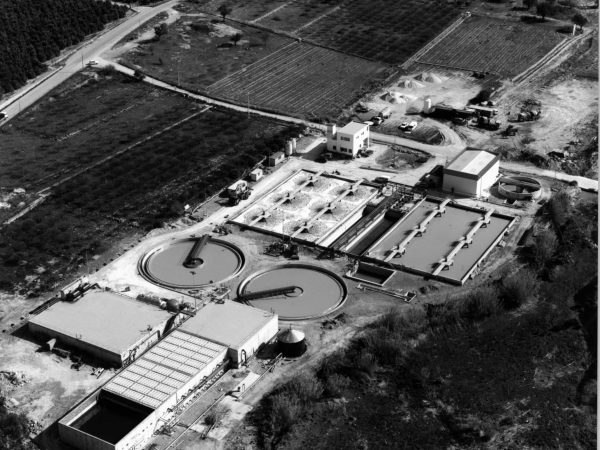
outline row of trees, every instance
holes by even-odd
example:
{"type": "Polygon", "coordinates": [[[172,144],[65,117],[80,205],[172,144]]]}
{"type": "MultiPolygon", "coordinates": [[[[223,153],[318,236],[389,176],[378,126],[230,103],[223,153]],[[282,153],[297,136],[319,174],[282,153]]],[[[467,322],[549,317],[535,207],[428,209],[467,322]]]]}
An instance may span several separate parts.
{"type": "MultiPolygon", "coordinates": [[[[547,16],[553,16],[561,8],[557,1],[558,0],[524,0],[525,7],[529,10],[534,8],[537,15],[541,17],[544,21],[547,16]]],[[[573,15],[572,20],[573,23],[580,28],[587,24],[588,21],[587,18],[578,12],[573,15]]]]}
{"type": "Polygon", "coordinates": [[[12,91],[23,85],[27,80],[40,74],[47,68],[43,62],[59,55],[62,49],[80,42],[89,34],[101,30],[106,23],[124,16],[127,10],[125,6],[116,6],[108,1],[88,0],[1,0],[0,5],[0,94],[12,91]]]}

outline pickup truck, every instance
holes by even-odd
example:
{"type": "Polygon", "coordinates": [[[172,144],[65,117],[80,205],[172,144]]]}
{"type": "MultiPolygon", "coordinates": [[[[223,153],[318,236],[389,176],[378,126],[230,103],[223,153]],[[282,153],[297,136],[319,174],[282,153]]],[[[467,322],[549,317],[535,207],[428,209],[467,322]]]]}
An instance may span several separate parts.
{"type": "Polygon", "coordinates": [[[373,116],[370,120],[372,123],[373,121],[373,126],[377,126],[382,124],[384,122],[384,118],[380,116],[373,116]]]}

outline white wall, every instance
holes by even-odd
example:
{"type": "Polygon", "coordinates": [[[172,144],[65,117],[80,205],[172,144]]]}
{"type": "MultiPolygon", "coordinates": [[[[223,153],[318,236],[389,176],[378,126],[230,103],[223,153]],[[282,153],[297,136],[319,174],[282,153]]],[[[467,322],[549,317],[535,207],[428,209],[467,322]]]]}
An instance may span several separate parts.
{"type": "Polygon", "coordinates": [[[99,347],[87,342],[59,332],[33,322],[28,323],[29,330],[33,333],[43,337],[46,339],[56,338],[61,344],[91,355],[109,364],[119,367],[122,365],[121,355],[99,347]]]}
{"type": "Polygon", "coordinates": [[[252,336],[247,339],[240,347],[230,348],[229,354],[235,367],[242,361],[242,351],[246,351],[246,358],[249,359],[258,349],[262,344],[271,340],[278,332],[278,318],[275,314],[271,319],[252,336]]]}
{"type": "Polygon", "coordinates": [[[465,194],[473,196],[477,195],[477,190],[478,184],[477,180],[462,177],[445,173],[444,172],[443,179],[443,190],[451,193],[454,187],[454,192],[458,194],[465,194]]]}
{"type": "Polygon", "coordinates": [[[484,190],[488,190],[494,184],[497,179],[499,175],[499,161],[497,161],[484,175],[481,179],[480,188],[478,195],[481,196],[484,190]]]}

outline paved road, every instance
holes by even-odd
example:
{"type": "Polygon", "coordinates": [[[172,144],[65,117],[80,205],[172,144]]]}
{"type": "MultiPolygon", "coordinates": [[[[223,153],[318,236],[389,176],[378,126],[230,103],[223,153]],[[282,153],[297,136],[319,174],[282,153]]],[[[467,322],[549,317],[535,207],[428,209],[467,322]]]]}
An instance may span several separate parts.
{"type": "Polygon", "coordinates": [[[118,25],[101,34],[84,44],[63,62],[64,66],[50,74],[46,73],[41,75],[37,80],[30,83],[30,87],[25,87],[25,93],[21,90],[0,105],[0,110],[6,113],[9,117],[1,123],[6,123],[20,112],[37,101],[53,89],[58,86],[83,67],[89,60],[96,59],[97,55],[108,49],[142,24],[156,15],[170,8],[176,4],[178,0],[172,0],[155,7],[140,7],[136,9],[137,13],[133,15],[118,25]]]}

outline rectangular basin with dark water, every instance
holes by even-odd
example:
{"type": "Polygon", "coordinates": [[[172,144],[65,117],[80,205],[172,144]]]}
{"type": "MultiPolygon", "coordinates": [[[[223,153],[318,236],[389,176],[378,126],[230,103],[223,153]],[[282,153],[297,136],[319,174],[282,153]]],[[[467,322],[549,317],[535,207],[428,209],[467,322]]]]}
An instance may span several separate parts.
{"type": "Polygon", "coordinates": [[[396,223],[398,219],[394,219],[384,215],[380,221],[364,236],[350,247],[347,252],[353,255],[361,255],[365,251],[382,235],[386,232],[396,223]]]}
{"type": "Polygon", "coordinates": [[[142,405],[134,404],[127,406],[122,403],[122,400],[118,402],[110,400],[109,396],[103,396],[104,390],[98,398],[98,401],[87,411],[73,422],[70,426],[97,438],[112,444],[116,444],[146,418],[153,410],[142,405]]]}
{"type": "MultiPolygon", "coordinates": [[[[396,266],[403,266],[424,273],[432,273],[442,259],[448,255],[460,239],[467,234],[472,227],[482,216],[481,212],[446,204],[446,211],[442,215],[431,220],[422,236],[416,236],[407,244],[405,255],[398,255],[389,261],[396,266]]],[[[454,264],[440,273],[441,277],[448,278],[459,283],[490,247],[511,222],[511,218],[493,214],[488,225],[479,229],[475,234],[469,247],[463,247],[454,258],[454,264]]],[[[427,200],[422,203],[411,213],[393,227],[391,232],[369,249],[369,257],[383,260],[388,256],[392,248],[397,245],[417,226],[425,219],[430,212],[438,207],[439,203],[432,200],[427,200]]]]}

